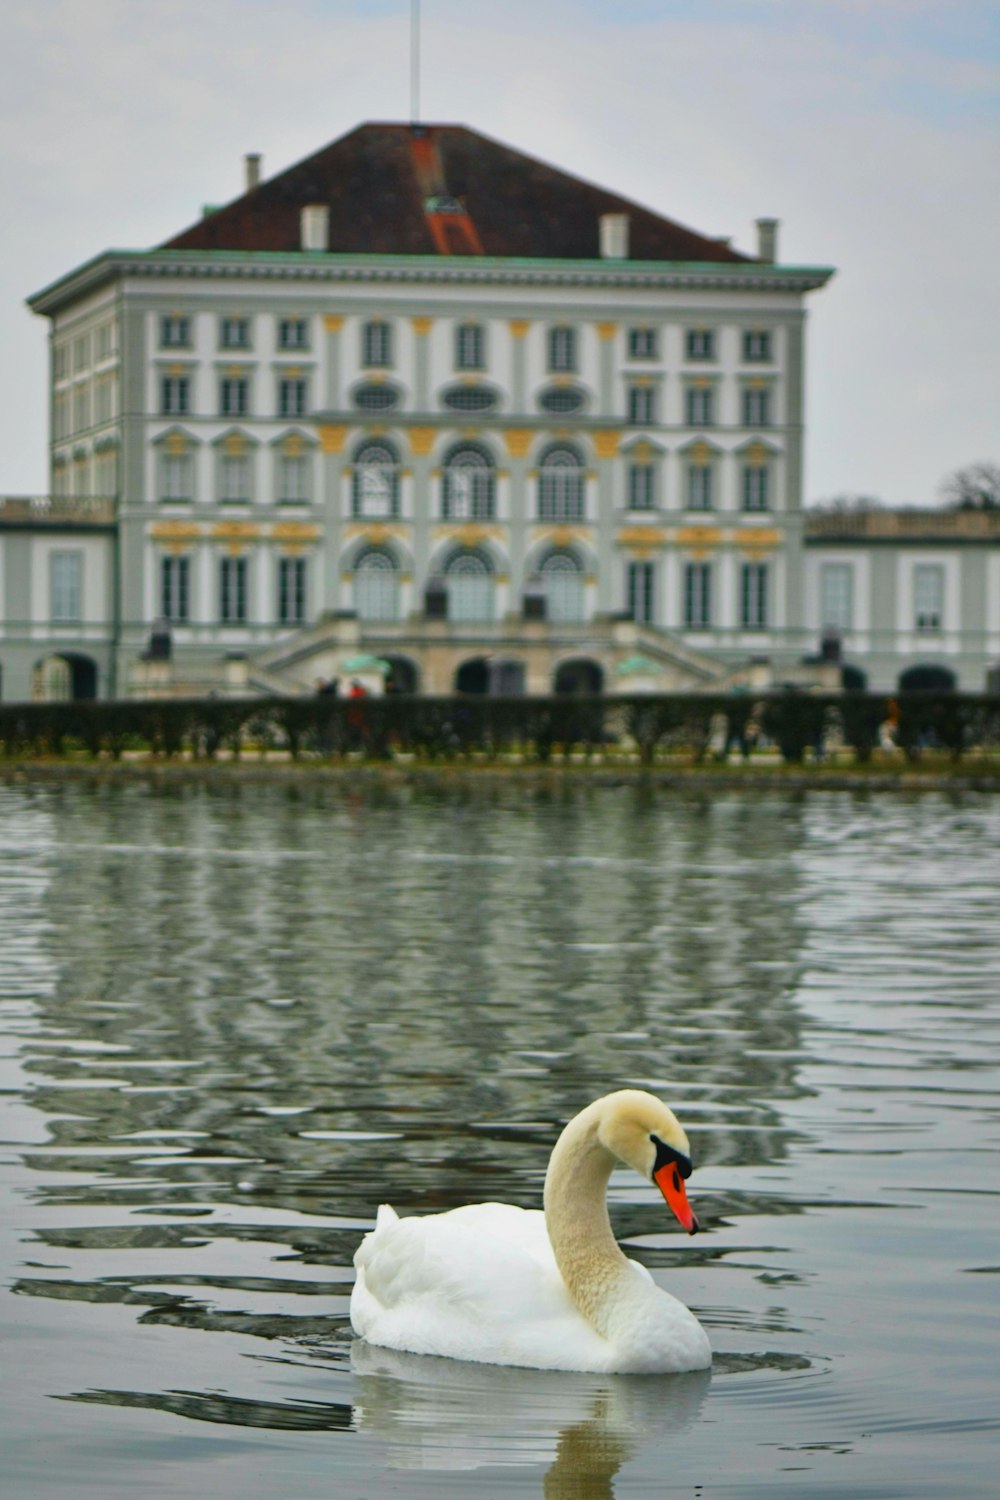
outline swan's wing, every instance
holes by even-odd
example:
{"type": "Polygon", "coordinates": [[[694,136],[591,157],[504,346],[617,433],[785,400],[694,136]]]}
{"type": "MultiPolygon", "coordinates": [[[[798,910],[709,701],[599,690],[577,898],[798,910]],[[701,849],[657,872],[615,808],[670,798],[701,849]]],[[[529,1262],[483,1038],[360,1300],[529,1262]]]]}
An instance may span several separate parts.
{"type": "Polygon", "coordinates": [[[374,1343],[394,1348],[494,1363],[552,1365],[554,1349],[570,1369],[582,1355],[576,1339],[588,1346],[597,1336],[572,1304],[554,1261],[542,1215],[502,1205],[474,1205],[445,1214],[390,1220],[387,1214],[361,1244],[355,1258],[358,1276],[350,1305],[354,1330],[374,1343]]]}

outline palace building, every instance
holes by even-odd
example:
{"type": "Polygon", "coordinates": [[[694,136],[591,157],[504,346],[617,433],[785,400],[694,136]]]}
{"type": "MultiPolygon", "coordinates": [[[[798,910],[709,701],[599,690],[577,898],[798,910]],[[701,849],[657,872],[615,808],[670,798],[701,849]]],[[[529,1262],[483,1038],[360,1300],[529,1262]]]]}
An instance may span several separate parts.
{"type": "MultiPolygon", "coordinates": [[[[249,155],[244,193],[151,251],[106,251],[29,299],[51,323],[51,494],[0,502],[0,655],[4,698],[222,692],[311,693],[319,680],[360,676],[377,690],[532,692],[711,687],[766,669],[772,681],[799,680],[825,633],[863,670],[880,626],[863,593],[878,571],[858,565],[859,536],[809,532],[802,509],[804,300],[832,276],[831,269],[779,263],[776,220],[760,218],[752,254],[686,227],[465,128],[451,125],[365,124],[268,181],[249,155]]],[[[959,565],[930,549],[901,586],[910,610],[938,620],[930,661],[957,654],[979,687],[989,641],[965,663],[959,565]]],[[[878,649],[881,676],[900,664],[888,636],[878,649]]],[[[909,620],[892,620],[911,650],[909,620]]]]}

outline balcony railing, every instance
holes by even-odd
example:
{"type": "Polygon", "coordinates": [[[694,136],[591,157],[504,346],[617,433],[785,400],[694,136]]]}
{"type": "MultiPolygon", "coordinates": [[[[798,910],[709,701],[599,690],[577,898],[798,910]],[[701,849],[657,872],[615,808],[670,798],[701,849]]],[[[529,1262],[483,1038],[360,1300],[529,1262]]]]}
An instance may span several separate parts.
{"type": "Polygon", "coordinates": [[[1000,510],[950,510],[913,508],[890,510],[879,509],[814,512],[807,514],[805,532],[807,539],[822,538],[826,539],[841,538],[906,541],[935,539],[957,541],[1000,537],[1000,510]]]}
{"type": "Polygon", "coordinates": [[[116,517],[116,502],[114,497],[82,495],[78,496],[42,495],[28,496],[0,496],[0,525],[41,525],[45,526],[104,525],[113,523],[116,517]]]}

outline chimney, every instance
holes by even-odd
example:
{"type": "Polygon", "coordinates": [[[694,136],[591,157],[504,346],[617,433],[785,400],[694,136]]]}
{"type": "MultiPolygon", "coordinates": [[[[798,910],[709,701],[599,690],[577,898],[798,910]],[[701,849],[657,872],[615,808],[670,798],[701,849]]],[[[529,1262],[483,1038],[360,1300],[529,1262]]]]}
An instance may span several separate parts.
{"type": "Polygon", "coordinates": [[[758,218],[756,222],[758,234],[758,240],[757,257],[760,261],[771,264],[775,263],[777,258],[777,237],[779,220],[771,218],[758,218]]]}
{"type": "Polygon", "coordinates": [[[329,244],[329,204],[311,204],[303,206],[300,212],[300,248],[304,251],[327,251],[329,244]]]}
{"type": "Polygon", "coordinates": [[[259,185],[261,174],[261,162],[262,158],[260,153],[249,153],[244,156],[245,176],[245,192],[251,191],[259,185]]]}
{"type": "Polygon", "coordinates": [[[630,218],[629,214],[607,213],[600,215],[599,222],[600,253],[601,258],[626,259],[629,255],[629,236],[630,218]]]}

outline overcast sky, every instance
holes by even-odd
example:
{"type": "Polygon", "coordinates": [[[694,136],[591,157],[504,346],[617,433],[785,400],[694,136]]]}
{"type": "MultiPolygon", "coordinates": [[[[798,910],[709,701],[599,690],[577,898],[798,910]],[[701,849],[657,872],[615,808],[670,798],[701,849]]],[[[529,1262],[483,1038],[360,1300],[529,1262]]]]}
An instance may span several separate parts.
{"type": "MultiPolygon", "coordinates": [[[[752,252],[756,216],[778,216],[782,262],[837,267],[834,281],[810,298],[806,498],[864,492],[890,503],[932,503],[942,477],[963,464],[1000,455],[1000,5],[992,0],[422,0],[422,118],[464,123],[752,252]]],[[[410,0],[0,0],[0,199],[5,205],[0,262],[0,494],[47,489],[47,322],[28,313],[23,299],[104,248],[149,248],[197,219],[203,202],[223,203],[242,191],[242,154],[260,150],[268,177],[365,120],[409,118],[410,0]]]]}

